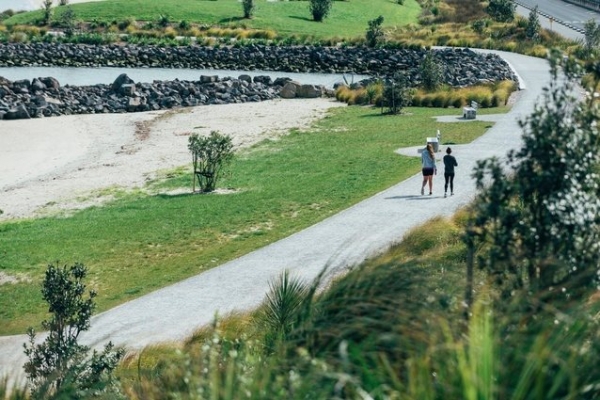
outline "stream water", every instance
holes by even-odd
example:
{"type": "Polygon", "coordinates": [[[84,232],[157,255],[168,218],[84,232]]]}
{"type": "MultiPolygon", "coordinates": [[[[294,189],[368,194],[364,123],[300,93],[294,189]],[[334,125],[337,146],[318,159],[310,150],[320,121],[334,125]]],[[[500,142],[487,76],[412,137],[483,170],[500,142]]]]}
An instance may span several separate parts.
{"type": "Polygon", "coordinates": [[[365,75],[313,73],[300,73],[265,71],[242,71],[230,70],[196,69],[150,68],[124,68],[102,67],[98,68],[60,67],[0,67],[0,76],[12,81],[23,79],[30,79],[44,77],[53,77],[58,80],[61,85],[67,85],[81,86],[99,84],[111,84],[121,73],[125,73],[136,82],[151,82],[155,80],[180,80],[197,81],[201,75],[217,75],[222,78],[228,76],[236,78],[243,73],[251,76],[262,75],[270,75],[273,80],[279,77],[288,77],[303,84],[316,84],[331,88],[337,82],[345,82],[352,83],[369,77],[365,75]]]}

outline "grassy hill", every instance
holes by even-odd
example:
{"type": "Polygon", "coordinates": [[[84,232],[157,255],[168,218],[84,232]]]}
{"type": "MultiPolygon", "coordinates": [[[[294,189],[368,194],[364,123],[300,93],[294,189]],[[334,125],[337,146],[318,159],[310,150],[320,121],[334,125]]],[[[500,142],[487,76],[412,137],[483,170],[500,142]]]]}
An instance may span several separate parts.
{"type": "MultiPolygon", "coordinates": [[[[274,31],[283,36],[292,34],[309,36],[321,39],[335,37],[349,37],[364,36],[368,21],[384,15],[384,27],[392,28],[417,22],[421,9],[416,0],[406,0],[402,6],[391,0],[368,0],[334,1],[330,15],[322,22],[313,22],[307,1],[275,1],[259,0],[255,1],[254,17],[250,19],[243,19],[242,4],[236,0],[179,0],[175,1],[155,0],[106,0],[101,2],[75,4],[70,6],[78,19],[85,22],[106,23],[118,22],[130,19],[142,22],[156,22],[163,16],[176,25],[179,21],[206,26],[243,26],[249,28],[274,31]]],[[[18,14],[4,21],[6,25],[25,24],[33,25],[42,18],[42,10],[18,14]]],[[[57,7],[55,16],[58,20],[67,7],[57,7]]]]}

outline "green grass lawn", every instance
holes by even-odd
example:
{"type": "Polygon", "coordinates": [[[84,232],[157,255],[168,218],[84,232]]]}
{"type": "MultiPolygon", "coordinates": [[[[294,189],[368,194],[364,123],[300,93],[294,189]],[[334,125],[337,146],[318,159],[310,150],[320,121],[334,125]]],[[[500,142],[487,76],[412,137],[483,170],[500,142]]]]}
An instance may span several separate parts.
{"type": "MultiPolygon", "coordinates": [[[[172,23],[176,24],[183,20],[192,23],[214,26],[244,25],[250,28],[274,30],[281,35],[308,35],[316,38],[347,37],[364,36],[369,21],[383,15],[385,19],[384,27],[392,28],[416,22],[421,9],[415,0],[406,0],[403,6],[392,0],[368,0],[334,1],[330,15],[321,23],[314,22],[310,13],[308,1],[277,1],[255,0],[254,19],[242,19],[243,11],[241,3],[236,0],[179,0],[175,1],[155,0],[106,0],[101,2],[75,4],[70,6],[75,13],[78,20],[89,22],[94,21],[117,22],[132,18],[139,21],[157,21],[161,15],[167,16],[172,23]]],[[[18,14],[5,21],[6,25],[19,24],[31,24],[42,18],[42,11],[38,10],[28,13],[18,14]]],[[[59,18],[60,14],[65,11],[67,7],[57,7],[55,18],[59,18]]]]}
{"type": "MultiPolygon", "coordinates": [[[[89,286],[99,292],[97,303],[100,311],[201,272],[299,231],[418,172],[421,162],[416,158],[398,156],[393,151],[399,147],[419,145],[441,126],[431,116],[448,114],[451,110],[416,108],[408,108],[403,116],[382,116],[378,109],[367,107],[346,107],[336,110],[307,132],[294,132],[280,140],[263,143],[241,153],[229,170],[231,174],[218,186],[236,189],[233,194],[128,196],[103,207],[91,208],[67,217],[0,223],[0,271],[13,275],[29,277],[30,281],[0,286],[0,334],[24,333],[28,326],[37,326],[45,316],[46,307],[41,298],[40,285],[47,264],[57,261],[64,265],[82,261],[89,269],[89,286]]],[[[442,126],[445,141],[465,144],[482,134],[491,123],[476,121],[471,123],[449,123],[442,126]]],[[[189,174],[181,174],[160,185],[164,187],[191,186],[189,174]]]]}

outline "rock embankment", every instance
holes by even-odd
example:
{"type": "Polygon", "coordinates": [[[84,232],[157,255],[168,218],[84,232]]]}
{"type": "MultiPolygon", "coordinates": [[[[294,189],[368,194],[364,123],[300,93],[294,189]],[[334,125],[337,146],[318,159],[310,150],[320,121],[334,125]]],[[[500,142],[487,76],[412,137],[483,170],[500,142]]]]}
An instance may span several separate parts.
{"type": "Polygon", "coordinates": [[[323,96],[325,88],[313,85],[301,85],[286,78],[279,78],[274,81],[268,76],[256,76],[252,79],[249,75],[241,75],[237,78],[224,78],[220,79],[216,76],[200,76],[199,81],[155,81],[151,83],[136,83],[125,74],[121,74],[111,85],[101,84],[90,86],[61,86],[57,80],[51,77],[22,80],[12,82],[0,77],[0,119],[21,119],[76,114],[113,113],[136,112],[202,105],[251,102],[257,102],[282,97],[296,97],[313,98],[323,96]]]}
{"type": "MultiPolygon", "coordinates": [[[[300,46],[282,47],[258,45],[223,47],[192,46],[172,48],[123,45],[94,46],[90,45],[49,43],[14,44],[0,44],[0,66],[64,66],[87,67],[109,66],[120,67],[159,67],[248,70],[268,70],[294,72],[316,72],[368,74],[377,77],[388,77],[401,72],[414,87],[421,83],[421,64],[428,53],[427,49],[373,49],[361,47],[330,47],[300,46]]],[[[268,100],[277,97],[316,97],[328,93],[323,87],[291,83],[284,79],[272,80],[267,75],[253,78],[243,75],[238,78],[219,79],[215,77],[200,77],[200,81],[156,81],[152,83],[135,83],[121,77],[112,85],[99,85],[80,87],[62,86],[52,77],[16,81],[0,80],[0,119],[23,118],[70,114],[128,112],[144,111],[186,106],[268,100]]],[[[443,82],[454,87],[461,87],[504,80],[517,80],[511,68],[498,55],[477,53],[467,49],[432,50],[434,58],[443,68],[443,82]]]]}

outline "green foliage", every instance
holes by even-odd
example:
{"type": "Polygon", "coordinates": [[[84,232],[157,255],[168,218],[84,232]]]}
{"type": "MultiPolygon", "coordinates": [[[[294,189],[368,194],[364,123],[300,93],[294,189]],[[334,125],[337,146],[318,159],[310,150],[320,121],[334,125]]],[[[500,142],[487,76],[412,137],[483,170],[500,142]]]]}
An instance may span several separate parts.
{"type": "Polygon", "coordinates": [[[385,83],[382,99],[382,106],[387,107],[389,114],[397,114],[401,112],[403,108],[408,106],[410,104],[412,92],[407,80],[405,76],[401,74],[396,74],[395,76],[387,80],[385,83]]]}
{"type": "Polygon", "coordinates": [[[157,25],[162,28],[164,28],[168,27],[170,23],[170,19],[168,15],[164,14],[160,14],[157,20],[157,25]]]}
{"type": "Polygon", "coordinates": [[[598,48],[600,45],[600,27],[595,19],[589,19],[584,25],[583,50],[582,58],[587,59],[593,58],[596,53],[597,55],[598,48]]]}
{"type": "Polygon", "coordinates": [[[285,271],[276,284],[270,284],[270,290],[266,297],[262,312],[260,312],[258,319],[260,325],[264,327],[265,333],[265,346],[269,349],[274,349],[276,344],[279,344],[287,340],[290,333],[297,328],[301,319],[300,316],[308,295],[310,293],[308,287],[300,280],[296,278],[290,278],[288,271],[285,271]]]}
{"type": "Polygon", "coordinates": [[[384,34],[382,27],[382,24],[384,20],[384,17],[380,15],[375,19],[368,21],[368,27],[366,35],[367,46],[372,47],[376,47],[379,42],[383,38],[384,34]]]}
{"type": "Polygon", "coordinates": [[[525,32],[527,38],[535,41],[539,40],[539,36],[541,27],[538,16],[538,6],[536,5],[529,13],[528,21],[525,32]]]}
{"type": "Polygon", "coordinates": [[[309,9],[314,21],[318,22],[322,22],[329,14],[331,10],[332,4],[332,0],[309,0],[309,9]]]}
{"type": "Polygon", "coordinates": [[[245,19],[249,19],[252,18],[255,6],[254,4],[254,0],[242,0],[243,11],[243,15],[245,19]]]}
{"type": "Polygon", "coordinates": [[[473,233],[490,247],[481,263],[497,284],[504,298],[510,297],[514,290],[526,289],[534,293],[554,287],[564,288],[565,293],[556,295],[577,298],[585,288],[598,285],[600,258],[600,201],[599,194],[600,136],[595,122],[599,117],[597,108],[590,102],[580,102],[571,94],[579,72],[576,64],[567,59],[561,66],[566,74],[566,84],[557,78],[560,55],[554,54],[552,69],[553,81],[544,95],[544,104],[536,106],[534,113],[521,124],[524,129],[523,148],[508,154],[508,165],[512,166],[508,179],[502,163],[496,158],[479,162],[475,174],[478,188],[481,192],[476,203],[473,233]]]}
{"type": "Polygon", "coordinates": [[[437,60],[435,58],[432,51],[428,51],[425,55],[422,63],[420,68],[422,85],[425,90],[432,91],[438,89],[441,85],[443,81],[443,65],[437,60]]]}
{"type": "Polygon", "coordinates": [[[42,10],[43,14],[41,23],[44,25],[48,25],[50,22],[52,17],[53,11],[53,0],[43,0],[42,5],[42,10]]]}
{"type": "Polygon", "coordinates": [[[488,6],[486,10],[489,15],[496,21],[501,22],[509,22],[514,20],[516,5],[510,0],[489,0],[488,6]]]}
{"type": "Polygon", "coordinates": [[[72,36],[75,32],[76,26],[77,26],[76,15],[71,6],[67,6],[65,10],[61,13],[58,22],[59,26],[64,29],[64,33],[68,36],[72,36]]]}
{"type": "Polygon", "coordinates": [[[489,25],[489,20],[487,19],[477,19],[471,23],[471,26],[474,31],[479,34],[483,34],[485,30],[489,25]]]}
{"type": "Polygon", "coordinates": [[[36,332],[31,327],[28,332],[29,344],[24,344],[25,354],[29,360],[23,365],[35,397],[44,398],[49,394],[53,394],[78,393],[77,397],[88,390],[95,391],[105,390],[111,383],[111,376],[124,352],[120,350],[114,351],[113,345],[109,341],[101,354],[94,350],[92,356],[88,358],[89,348],[78,343],[79,334],[89,328],[91,315],[95,307],[94,299],[97,294],[91,290],[85,299],[86,286],[84,282],[87,272],[83,264],[76,264],[68,268],[66,266],[60,267],[50,264],[47,268],[42,288],[43,299],[47,302],[53,318],[42,322],[42,326],[48,330],[48,335],[42,343],[36,344],[36,332]]]}
{"type": "Polygon", "coordinates": [[[198,181],[199,187],[202,192],[211,192],[215,190],[218,179],[223,175],[223,167],[233,159],[233,145],[231,137],[226,135],[222,135],[217,131],[212,131],[209,136],[202,136],[195,134],[191,135],[188,142],[188,150],[192,153],[193,161],[193,171],[198,181]]]}

